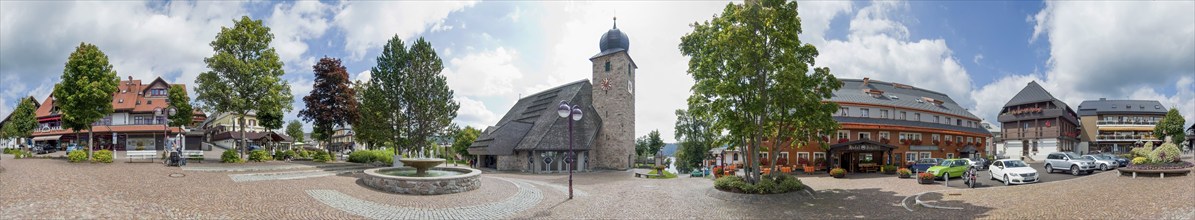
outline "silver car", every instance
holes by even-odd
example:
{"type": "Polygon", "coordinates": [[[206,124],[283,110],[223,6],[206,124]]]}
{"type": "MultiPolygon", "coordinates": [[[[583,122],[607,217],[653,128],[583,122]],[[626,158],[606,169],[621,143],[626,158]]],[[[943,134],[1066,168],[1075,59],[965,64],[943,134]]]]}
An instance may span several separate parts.
{"type": "Polygon", "coordinates": [[[1115,159],[1105,155],[1083,155],[1084,160],[1085,159],[1094,161],[1097,165],[1099,170],[1105,171],[1119,167],[1118,163],[1115,159]]]}
{"type": "Polygon", "coordinates": [[[1082,173],[1090,174],[1093,173],[1096,168],[1095,161],[1085,159],[1076,153],[1070,152],[1054,152],[1047,155],[1045,162],[1045,169],[1047,173],[1052,173],[1057,170],[1061,171],[1065,171],[1069,170],[1071,174],[1076,176],[1082,173]]]}

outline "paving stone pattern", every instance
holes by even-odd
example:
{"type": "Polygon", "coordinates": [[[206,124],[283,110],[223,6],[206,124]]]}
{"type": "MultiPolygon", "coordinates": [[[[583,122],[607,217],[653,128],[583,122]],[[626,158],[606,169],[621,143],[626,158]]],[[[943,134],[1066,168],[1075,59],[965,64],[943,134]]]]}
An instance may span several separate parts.
{"type": "Polygon", "coordinates": [[[543,196],[540,190],[525,182],[498,178],[502,180],[514,183],[518,188],[518,192],[507,200],[496,203],[476,206],[445,208],[421,208],[399,207],[367,201],[355,198],[333,190],[306,190],[309,195],[325,204],[340,210],[370,219],[499,219],[504,218],[536,205],[542,200],[543,196]]]}

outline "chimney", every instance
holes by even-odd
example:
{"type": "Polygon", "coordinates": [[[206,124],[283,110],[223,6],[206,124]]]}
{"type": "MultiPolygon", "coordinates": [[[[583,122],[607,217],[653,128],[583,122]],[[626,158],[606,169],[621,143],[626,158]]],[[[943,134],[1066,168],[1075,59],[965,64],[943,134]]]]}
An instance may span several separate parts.
{"type": "Polygon", "coordinates": [[[869,77],[865,77],[863,78],[863,82],[862,86],[866,87],[869,83],[870,80],[869,77]]]}

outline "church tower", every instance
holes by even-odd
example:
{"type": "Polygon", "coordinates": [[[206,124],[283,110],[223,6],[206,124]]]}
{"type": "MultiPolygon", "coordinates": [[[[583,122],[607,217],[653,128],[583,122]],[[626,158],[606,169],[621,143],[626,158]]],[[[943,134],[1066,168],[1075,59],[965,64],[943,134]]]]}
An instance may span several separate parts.
{"type": "Polygon", "coordinates": [[[629,55],[629,39],[626,34],[618,30],[615,17],[614,27],[601,36],[599,44],[600,52],[590,58],[592,64],[592,89],[593,107],[602,120],[602,126],[595,141],[595,145],[592,153],[596,168],[624,170],[630,168],[634,156],[635,116],[635,71],[637,67],[629,55]]]}

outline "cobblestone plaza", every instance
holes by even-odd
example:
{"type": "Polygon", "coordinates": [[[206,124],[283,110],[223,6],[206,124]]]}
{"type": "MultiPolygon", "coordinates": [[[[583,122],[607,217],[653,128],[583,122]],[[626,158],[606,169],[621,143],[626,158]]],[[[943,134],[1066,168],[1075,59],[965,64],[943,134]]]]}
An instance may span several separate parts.
{"type": "Polygon", "coordinates": [[[1014,219],[1038,218],[1053,219],[1093,218],[1168,219],[1189,219],[1195,216],[1195,176],[1130,179],[1110,171],[1068,180],[1019,186],[976,189],[953,189],[939,185],[920,185],[913,181],[880,174],[853,175],[843,180],[817,175],[799,175],[800,179],[810,187],[811,191],[776,195],[740,195],[714,190],[710,179],[682,177],[673,179],[639,179],[624,171],[601,171],[576,175],[575,199],[567,200],[567,176],[487,172],[483,174],[483,188],[474,191],[439,196],[418,196],[390,194],[365,187],[356,177],[366,166],[348,163],[321,164],[301,162],[274,162],[241,164],[195,163],[183,168],[167,167],[159,163],[72,164],[62,159],[13,159],[11,155],[4,155],[0,167],[0,219],[363,219],[583,219],[832,219],[853,218],[876,219],[971,219],[975,218],[1014,219]],[[918,200],[930,206],[960,208],[956,209],[938,209],[916,204],[918,200]],[[1073,194],[1092,199],[1074,199],[1073,194]]]}

